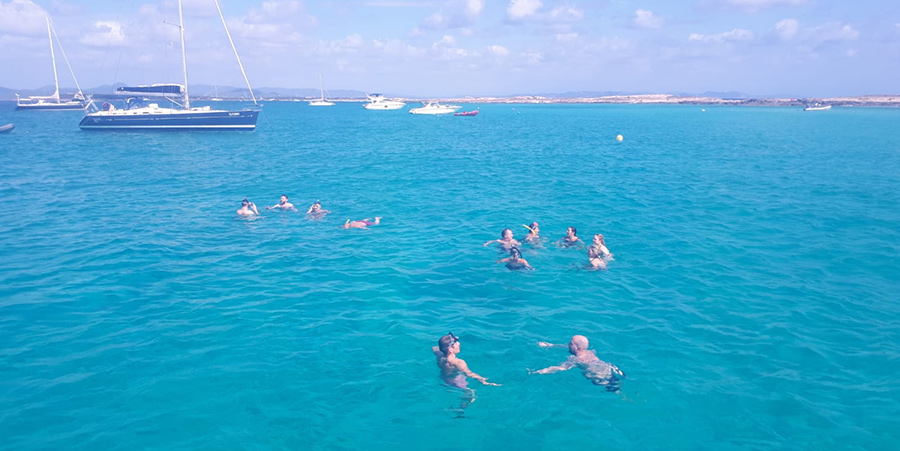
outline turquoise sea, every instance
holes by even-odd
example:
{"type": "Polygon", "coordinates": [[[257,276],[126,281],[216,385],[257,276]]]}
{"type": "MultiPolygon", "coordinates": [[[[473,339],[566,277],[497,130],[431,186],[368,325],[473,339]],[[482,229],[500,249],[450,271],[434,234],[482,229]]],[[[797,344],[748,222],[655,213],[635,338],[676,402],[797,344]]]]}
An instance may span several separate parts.
{"type": "Polygon", "coordinates": [[[79,131],[80,112],[16,112],[8,102],[0,105],[0,124],[15,122],[15,132],[0,136],[0,195],[6,206],[0,229],[0,435],[1,450],[267,449],[714,449],[895,450],[900,439],[900,132],[899,109],[839,108],[813,113],[794,108],[622,105],[481,105],[477,117],[419,117],[400,111],[368,111],[353,103],[326,108],[274,102],[265,105],[256,132],[109,133],[79,131]],[[574,225],[584,241],[601,232],[615,257],[605,272],[584,270],[585,250],[525,247],[524,254],[536,271],[508,271],[496,248],[481,246],[508,226],[521,238],[532,220],[553,241],[574,225]],[[590,384],[575,370],[542,376],[526,372],[565,361],[565,349],[541,349],[538,340],[564,343],[574,334],[585,334],[601,359],[614,363],[627,374],[619,395],[590,384]],[[468,367],[503,386],[486,388],[470,380],[478,399],[460,413],[461,393],[442,385],[431,347],[448,331],[458,336],[468,367]],[[262,207],[275,204],[283,193],[302,210],[318,198],[333,213],[321,221],[308,221],[303,214],[266,211],[253,221],[235,215],[245,195],[262,207]],[[382,224],[366,230],[342,230],[344,220],[383,216],[382,224]]]}

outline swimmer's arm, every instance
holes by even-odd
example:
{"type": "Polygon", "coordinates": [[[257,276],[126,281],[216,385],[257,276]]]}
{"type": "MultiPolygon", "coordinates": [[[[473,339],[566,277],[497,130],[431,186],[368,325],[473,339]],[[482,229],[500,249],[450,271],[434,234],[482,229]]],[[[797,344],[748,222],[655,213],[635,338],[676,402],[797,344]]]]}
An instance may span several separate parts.
{"type": "Polygon", "coordinates": [[[526,260],[522,259],[519,260],[524,264],[526,268],[530,270],[534,270],[534,269],[526,260]]]}
{"type": "Polygon", "coordinates": [[[537,345],[544,348],[561,347],[566,347],[569,345],[565,344],[555,344],[547,342],[539,341],[537,345]]]}
{"type": "Polygon", "coordinates": [[[438,346],[433,346],[432,349],[437,358],[444,357],[444,355],[440,350],[438,346]]]}
{"type": "Polygon", "coordinates": [[[504,263],[509,261],[511,259],[507,258],[503,258],[505,259],[498,260],[497,263],[504,263]]]}
{"type": "Polygon", "coordinates": [[[498,242],[501,240],[491,240],[484,243],[483,246],[486,246],[492,243],[498,242]]]}
{"type": "Polygon", "coordinates": [[[484,385],[501,386],[499,384],[488,382],[486,378],[470,370],[467,365],[465,361],[461,359],[456,359],[455,366],[463,373],[467,376],[477,380],[484,385]]]}
{"type": "Polygon", "coordinates": [[[250,205],[251,209],[253,210],[255,214],[259,214],[259,212],[255,204],[251,202],[250,205]]]}
{"type": "Polygon", "coordinates": [[[568,361],[556,366],[552,366],[542,369],[534,371],[530,371],[531,374],[548,374],[563,371],[569,370],[575,366],[574,362],[570,361],[568,361]]]}
{"type": "Polygon", "coordinates": [[[312,204],[305,213],[308,214],[312,212],[313,208],[312,204]]]}

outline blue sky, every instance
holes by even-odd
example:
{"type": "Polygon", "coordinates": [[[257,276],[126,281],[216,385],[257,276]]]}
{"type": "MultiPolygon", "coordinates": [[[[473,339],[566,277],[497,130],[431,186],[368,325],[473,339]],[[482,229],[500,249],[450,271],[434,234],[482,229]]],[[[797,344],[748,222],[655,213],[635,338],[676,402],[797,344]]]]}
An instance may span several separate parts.
{"type": "MultiPolygon", "coordinates": [[[[900,2],[893,0],[690,0],[671,1],[435,0],[302,1],[297,0],[219,0],[253,87],[316,88],[320,72],[327,90],[348,89],[422,97],[556,93],[571,91],[614,91],[634,93],[691,93],[736,91],[758,96],[829,96],[900,93],[900,2]]],[[[83,88],[119,82],[134,83],[180,82],[181,74],[178,28],[164,22],[178,22],[176,1],[111,0],[0,0],[0,86],[23,89],[53,84],[44,16],[49,15],[83,88]]],[[[185,22],[190,84],[244,85],[212,0],[185,0],[185,22]]],[[[74,85],[59,55],[61,85],[74,85]]]]}

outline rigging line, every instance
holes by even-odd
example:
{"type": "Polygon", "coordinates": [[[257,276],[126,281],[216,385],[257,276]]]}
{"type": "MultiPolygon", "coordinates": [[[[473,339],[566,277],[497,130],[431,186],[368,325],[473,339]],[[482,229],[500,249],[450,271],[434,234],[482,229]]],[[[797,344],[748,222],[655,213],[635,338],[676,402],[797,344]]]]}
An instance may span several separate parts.
{"type": "Polygon", "coordinates": [[[240,68],[242,74],[250,92],[252,98],[255,105],[259,106],[254,93],[251,86],[246,74],[235,46],[232,38],[229,31],[220,6],[218,0],[214,0],[228,38],[240,68]]]}
{"type": "Polygon", "coordinates": [[[50,27],[52,32],[56,39],[57,45],[58,45],[66,63],[69,70],[72,76],[78,90],[78,94],[84,99],[84,95],[71,66],[59,39],[58,34],[55,29],[49,21],[48,17],[48,23],[50,23],[50,27]]]}

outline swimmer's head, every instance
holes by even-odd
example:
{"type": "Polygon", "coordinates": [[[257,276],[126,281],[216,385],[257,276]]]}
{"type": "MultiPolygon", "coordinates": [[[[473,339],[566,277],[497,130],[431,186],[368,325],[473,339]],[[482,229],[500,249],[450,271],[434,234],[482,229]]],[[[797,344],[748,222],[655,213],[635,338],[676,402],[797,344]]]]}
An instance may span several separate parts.
{"type": "Polygon", "coordinates": [[[242,199],[242,206],[247,206],[251,203],[250,202],[246,197],[242,199]]]}
{"type": "Polygon", "coordinates": [[[598,234],[594,235],[594,242],[597,243],[603,244],[604,242],[604,236],[601,234],[598,234]]]}
{"type": "Polygon", "coordinates": [[[455,344],[459,342],[458,336],[457,338],[453,333],[448,333],[448,334],[440,338],[438,344],[439,349],[442,353],[447,354],[451,347],[455,344]]]}
{"type": "Polygon", "coordinates": [[[521,252],[518,248],[514,247],[513,246],[510,250],[510,259],[514,260],[518,260],[521,256],[521,252]]]}
{"type": "Polygon", "coordinates": [[[532,222],[530,226],[529,226],[533,231],[537,231],[539,227],[538,223],[536,222],[532,222]]]}
{"type": "Polygon", "coordinates": [[[569,351],[571,354],[575,354],[579,351],[583,350],[587,350],[589,343],[588,339],[584,336],[580,335],[574,335],[571,339],[568,345],[569,351]]]}
{"type": "Polygon", "coordinates": [[[512,238],[513,234],[512,230],[508,228],[506,228],[502,230],[501,234],[501,238],[505,239],[508,238],[512,238]]]}
{"type": "Polygon", "coordinates": [[[288,200],[288,196],[282,194],[280,199],[282,203],[286,203],[288,200]]]}
{"type": "Polygon", "coordinates": [[[570,232],[572,236],[576,236],[577,235],[577,231],[576,227],[572,226],[567,228],[567,233],[570,232]]]}

